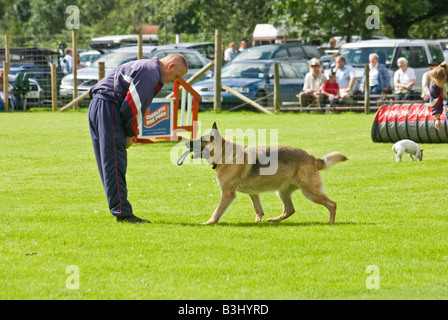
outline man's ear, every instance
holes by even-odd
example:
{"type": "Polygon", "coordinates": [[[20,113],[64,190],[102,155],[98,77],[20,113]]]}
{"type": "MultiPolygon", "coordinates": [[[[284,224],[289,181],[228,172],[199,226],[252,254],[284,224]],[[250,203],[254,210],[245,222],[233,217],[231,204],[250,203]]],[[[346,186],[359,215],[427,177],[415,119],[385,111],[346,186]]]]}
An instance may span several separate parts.
{"type": "Polygon", "coordinates": [[[168,62],[167,70],[171,70],[172,69],[176,67],[174,66],[176,66],[174,62],[170,62],[169,64],[168,62]]]}

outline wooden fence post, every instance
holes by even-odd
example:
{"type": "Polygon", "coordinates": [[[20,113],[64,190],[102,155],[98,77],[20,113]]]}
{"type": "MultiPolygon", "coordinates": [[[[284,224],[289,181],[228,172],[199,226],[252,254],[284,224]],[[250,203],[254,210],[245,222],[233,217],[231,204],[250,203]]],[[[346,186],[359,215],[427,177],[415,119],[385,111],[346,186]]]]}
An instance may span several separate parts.
{"type": "Polygon", "coordinates": [[[274,112],[276,113],[280,112],[280,95],[279,72],[279,65],[278,63],[274,63],[274,112]]]}
{"type": "Polygon", "coordinates": [[[215,32],[215,67],[214,88],[215,92],[214,93],[214,111],[218,113],[221,109],[221,78],[222,56],[222,35],[220,30],[216,29],[215,32]]]}
{"type": "Polygon", "coordinates": [[[52,111],[57,111],[57,72],[56,70],[57,68],[55,64],[51,64],[51,87],[52,107],[52,111]]]}
{"type": "MultiPolygon", "coordinates": [[[[77,42],[76,31],[72,31],[72,45],[73,65],[73,100],[76,100],[78,96],[78,92],[77,85],[78,87],[77,74],[77,42]]],[[[78,109],[78,104],[76,103],[74,104],[73,105],[73,110],[78,109]]]]}
{"type": "Polygon", "coordinates": [[[370,112],[370,89],[369,78],[369,74],[370,68],[369,70],[369,65],[365,65],[365,84],[364,93],[365,105],[365,114],[369,114],[370,112]]]}
{"type": "Polygon", "coordinates": [[[6,62],[10,62],[10,51],[9,40],[9,36],[7,35],[5,35],[5,60],[6,62]]]}
{"type": "Polygon", "coordinates": [[[9,98],[8,93],[9,85],[9,81],[8,77],[9,73],[10,59],[9,38],[8,34],[4,36],[5,44],[5,59],[3,63],[3,74],[4,80],[3,84],[4,100],[4,111],[9,111],[9,98]]]}
{"type": "Polygon", "coordinates": [[[143,43],[142,32],[141,29],[138,35],[138,49],[137,58],[139,59],[143,59],[143,48],[142,50],[143,43]]]}
{"type": "Polygon", "coordinates": [[[9,81],[8,77],[9,73],[10,62],[4,61],[3,64],[3,83],[4,101],[3,99],[4,107],[4,111],[7,112],[9,111],[9,98],[8,94],[9,86],[9,81]]]}
{"type": "Polygon", "coordinates": [[[102,80],[105,76],[105,62],[98,62],[98,81],[102,80]]]}

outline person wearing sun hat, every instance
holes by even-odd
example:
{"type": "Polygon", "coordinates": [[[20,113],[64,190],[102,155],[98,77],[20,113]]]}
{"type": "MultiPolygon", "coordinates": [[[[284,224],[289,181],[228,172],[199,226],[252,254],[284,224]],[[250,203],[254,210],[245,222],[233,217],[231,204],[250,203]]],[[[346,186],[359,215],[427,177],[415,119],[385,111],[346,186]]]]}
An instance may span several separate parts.
{"type": "MultiPolygon", "coordinates": [[[[430,99],[429,104],[432,109],[432,113],[435,119],[434,126],[436,130],[440,131],[441,127],[441,123],[440,118],[442,112],[447,112],[448,104],[448,66],[446,62],[443,62],[431,72],[431,80],[429,88],[430,92],[430,99]]],[[[445,113],[445,121],[447,121],[447,116],[445,113]]]]}
{"type": "Polygon", "coordinates": [[[304,85],[303,90],[298,96],[300,103],[301,107],[306,107],[311,104],[315,101],[319,103],[323,102],[324,96],[320,94],[321,86],[322,88],[323,83],[327,80],[325,76],[321,71],[321,67],[318,58],[312,58],[309,63],[310,72],[306,74],[304,81],[304,85]]]}

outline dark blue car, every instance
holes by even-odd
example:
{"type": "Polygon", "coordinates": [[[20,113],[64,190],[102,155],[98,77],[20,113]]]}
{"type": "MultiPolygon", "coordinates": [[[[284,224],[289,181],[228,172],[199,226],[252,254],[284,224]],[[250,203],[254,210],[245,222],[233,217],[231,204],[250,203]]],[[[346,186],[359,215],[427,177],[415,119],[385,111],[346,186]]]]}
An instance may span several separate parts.
{"type": "MultiPolygon", "coordinates": [[[[274,83],[274,63],[279,63],[280,101],[297,101],[297,95],[301,92],[304,82],[304,76],[299,72],[289,63],[284,61],[268,60],[246,60],[244,61],[235,61],[227,64],[222,68],[221,79],[222,84],[232,88],[248,98],[252,100],[257,100],[258,103],[265,106],[272,106],[274,83]]],[[[201,95],[201,107],[204,108],[210,107],[214,100],[214,78],[194,83],[193,88],[201,95]]],[[[232,104],[241,103],[241,100],[227,91],[222,91],[222,102],[232,104]]]]}

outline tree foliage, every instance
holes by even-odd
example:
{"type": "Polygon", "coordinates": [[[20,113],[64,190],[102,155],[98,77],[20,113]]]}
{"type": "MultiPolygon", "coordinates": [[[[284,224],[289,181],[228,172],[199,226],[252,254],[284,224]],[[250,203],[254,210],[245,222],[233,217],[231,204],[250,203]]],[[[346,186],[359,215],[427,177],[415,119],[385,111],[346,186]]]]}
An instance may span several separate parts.
{"type": "MultiPolygon", "coordinates": [[[[327,39],[335,34],[347,36],[360,35],[368,39],[373,33],[405,38],[410,36],[423,38],[438,37],[448,37],[448,1],[434,0],[375,0],[245,0],[233,1],[221,0],[148,0],[144,1],[126,0],[77,0],[76,4],[80,10],[80,32],[90,34],[110,34],[133,33],[136,26],[153,24],[165,27],[171,33],[206,33],[213,34],[215,29],[221,29],[225,35],[233,37],[236,42],[240,38],[251,38],[255,25],[259,23],[271,23],[288,27],[290,34],[306,40],[327,39]],[[378,6],[380,13],[380,30],[368,29],[364,23],[369,15],[365,9],[371,4],[378,6]]],[[[65,11],[66,7],[73,4],[73,0],[0,0],[0,33],[17,34],[57,34],[67,32],[65,24],[68,15],[65,11]]]]}

